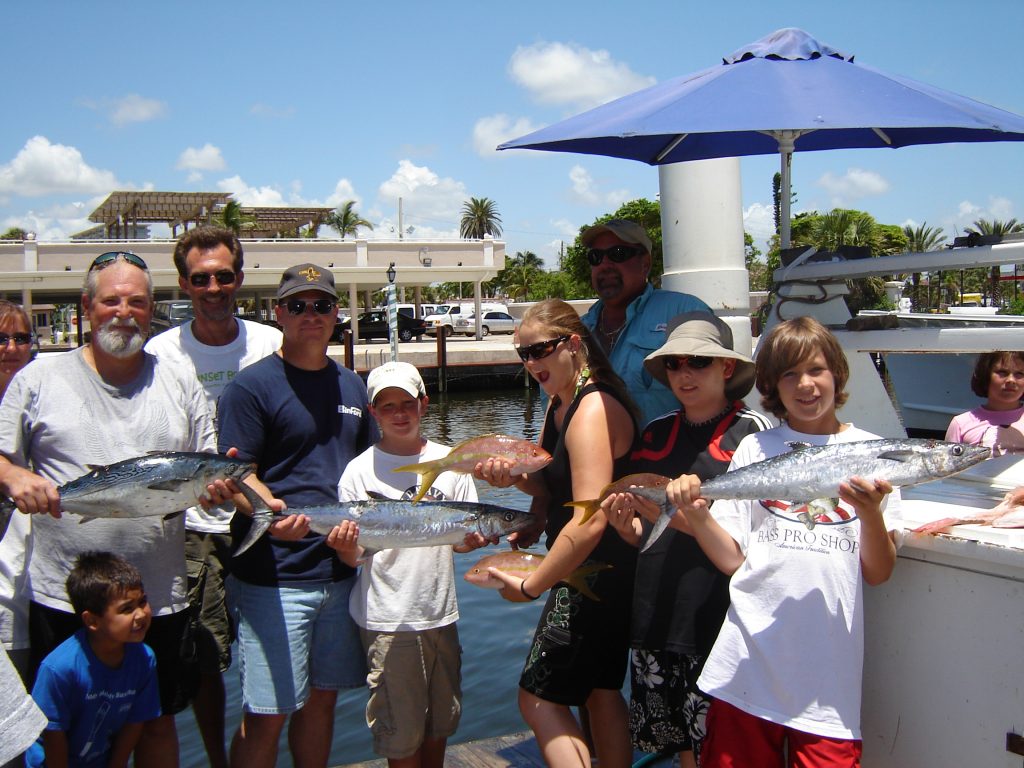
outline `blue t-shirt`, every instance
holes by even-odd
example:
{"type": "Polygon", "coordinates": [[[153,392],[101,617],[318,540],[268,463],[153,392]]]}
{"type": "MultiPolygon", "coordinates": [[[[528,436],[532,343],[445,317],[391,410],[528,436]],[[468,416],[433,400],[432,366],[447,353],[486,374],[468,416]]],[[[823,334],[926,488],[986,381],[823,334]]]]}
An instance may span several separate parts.
{"type": "MultiPolygon", "coordinates": [[[[67,734],[69,766],[105,768],[114,738],[124,725],[151,720],[161,715],[155,657],[151,649],[143,643],[126,643],[123,662],[115,669],[98,660],[88,642],[86,629],[82,628],[51,652],[40,665],[32,696],[49,720],[46,730],[62,730],[67,734]]],[[[45,766],[45,755],[41,737],[26,754],[27,766],[45,766]]]]}
{"type": "MultiPolygon", "coordinates": [[[[667,339],[667,324],[674,317],[685,312],[698,311],[711,312],[710,308],[700,299],[692,295],[675,291],[655,289],[648,283],[643,293],[627,306],[625,324],[608,355],[613,368],[622,378],[631,397],[641,411],[641,423],[646,423],[666,413],[678,410],[679,404],[672,391],[650,375],[643,366],[644,358],[662,346],[667,339]]],[[[591,331],[596,328],[604,302],[599,299],[581,319],[591,331]]]]}
{"type": "MultiPolygon", "coordinates": [[[[233,446],[239,449],[239,458],[257,463],[257,477],[291,508],[308,505],[337,503],[337,484],[349,461],[372,445],[377,437],[377,427],[369,412],[366,387],[358,375],[330,360],[322,370],[310,371],[291,366],[275,353],[242,370],[224,390],[218,405],[218,450],[222,453],[233,446]]],[[[267,534],[233,562],[233,575],[247,583],[263,586],[337,581],[354,575],[354,570],[340,561],[321,535],[311,533],[298,541],[283,541],[267,534]]],[[[250,527],[250,517],[237,513],[230,524],[236,546],[250,527]]]]}

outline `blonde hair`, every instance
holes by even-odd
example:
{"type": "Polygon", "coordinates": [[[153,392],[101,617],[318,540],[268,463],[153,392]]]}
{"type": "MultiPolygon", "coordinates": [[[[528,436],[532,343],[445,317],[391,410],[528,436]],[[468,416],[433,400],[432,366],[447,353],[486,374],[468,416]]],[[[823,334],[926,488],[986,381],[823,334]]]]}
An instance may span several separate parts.
{"type": "Polygon", "coordinates": [[[835,336],[818,321],[810,317],[798,317],[783,322],[773,328],[763,342],[755,360],[755,380],[757,388],[761,393],[761,405],[778,418],[785,418],[786,410],[779,396],[778,383],[784,373],[820,351],[835,381],[835,409],[839,408],[849,399],[844,387],[849,379],[849,366],[844,353],[835,336]]]}

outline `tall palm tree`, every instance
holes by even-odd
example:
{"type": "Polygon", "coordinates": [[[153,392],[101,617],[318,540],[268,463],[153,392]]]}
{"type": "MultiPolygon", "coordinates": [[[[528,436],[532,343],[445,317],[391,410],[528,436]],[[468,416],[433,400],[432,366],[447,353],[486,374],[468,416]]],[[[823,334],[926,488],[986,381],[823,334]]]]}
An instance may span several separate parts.
{"type": "Polygon", "coordinates": [[[506,267],[502,272],[503,286],[510,296],[516,299],[528,299],[531,285],[543,271],[543,260],[531,251],[522,251],[516,253],[514,257],[508,260],[506,267]]]}
{"type": "MultiPolygon", "coordinates": [[[[973,222],[973,227],[964,227],[968,233],[976,232],[983,235],[989,234],[999,235],[1024,232],[1024,224],[1013,218],[1006,221],[995,219],[991,221],[981,218],[973,222]]],[[[994,305],[1000,297],[1000,266],[992,266],[990,271],[992,299],[994,305]]]]}
{"type": "Polygon", "coordinates": [[[347,235],[356,236],[360,227],[374,230],[372,223],[362,218],[354,208],[355,200],[348,200],[325,217],[323,223],[337,231],[343,241],[347,235]]]}
{"type": "Polygon", "coordinates": [[[908,241],[908,252],[921,253],[935,250],[943,244],[945,238],[942,227],[928,227],[926,221],[915,228],[910,225],[904,225],[903,231],[908,241]]]}
{"type": "Polygon", "coordinates": [[[471,198],[463,204],[460,228],[460,237],[468,239],[483,239],[485,235],[489,234],[496,237],[501,235],[501,218],[498,213],[496,203],[488,198],[471,198]]]}
{"type": "Polygon", "coordinates": [[[227,201],[224,205],[213,217],[213,223],[217,224],[232,231],[236,236],[240,236],[243,230],[251,227],[255,220],[254,217],[243,214],[241,204],[237,201],[232,199],[227,201]]]}

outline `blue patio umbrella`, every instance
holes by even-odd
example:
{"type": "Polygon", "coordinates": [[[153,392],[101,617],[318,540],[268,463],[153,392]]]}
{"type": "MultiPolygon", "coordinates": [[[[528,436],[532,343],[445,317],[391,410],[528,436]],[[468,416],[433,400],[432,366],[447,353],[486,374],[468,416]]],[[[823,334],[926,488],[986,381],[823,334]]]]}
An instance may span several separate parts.
{"type": "Polygon", "coordinates": [[[956,142],[1024,141],[1024,117],[903,77],[890,75],[854,62],[854,58],[818,41],[801,29],[785,28],[740,49],[717,66],[660,83],[498,146],[498,150],[520,148],[602,155],[638,160],[654,165],[701,159],[781,153],[782,163],[782,248],[790,245],[790,168],[792,152],[847,148],[887,147],[956,142]]]}

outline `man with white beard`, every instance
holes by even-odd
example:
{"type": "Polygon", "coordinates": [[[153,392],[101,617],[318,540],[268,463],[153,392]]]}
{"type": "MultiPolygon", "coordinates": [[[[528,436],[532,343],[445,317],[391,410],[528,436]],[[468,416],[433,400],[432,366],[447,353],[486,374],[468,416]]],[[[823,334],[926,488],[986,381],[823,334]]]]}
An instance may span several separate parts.
{"type": "Polygon", "coordinates": [[[42,356],[24,368],[11,384],[0,406],[0,492],[12,498],[23,513],[35,513],[27,562],[31,659],[33,671],[48,653],[81,626],[64,589],[69,567],[82,551],[109,550],[123,556],[140,570],[154,617],[145,641],[156,654],[162,716],[147,723],[135,754],[135,765],[144,768],[178,765],[178,744],[173,715],[186,707],[198,679],[197,666],[186,654],[187,606],[183,515],[172,519],[96,519],[80,525],[80,516],[61,512],[58,486],[88,472],[91,466],[106,465],[159,450],[216,451],[215,433],[205,396],[193,373],[143,352],[154,308],[152,280],[144,262],[135,254],[117,251],[101,254],[89,267],[81,300],[92,330],[92,342],[66,354],[42,356]]]}

